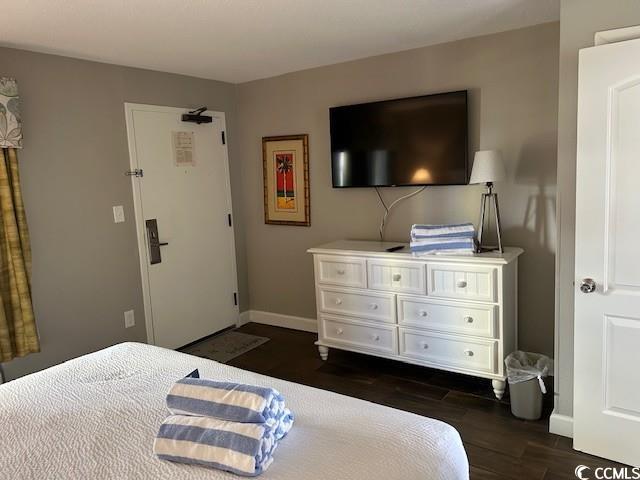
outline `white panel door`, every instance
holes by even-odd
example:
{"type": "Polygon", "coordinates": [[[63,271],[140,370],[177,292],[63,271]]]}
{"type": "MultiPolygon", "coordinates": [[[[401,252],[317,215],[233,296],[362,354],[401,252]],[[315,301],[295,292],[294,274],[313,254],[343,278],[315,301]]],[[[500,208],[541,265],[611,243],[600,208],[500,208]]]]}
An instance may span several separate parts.
{"type": "Polygon", "coordinates": [[[142,170],[143,176],[133,177],[136,217],[145,303],[148,342],[167,348],[177,348],[236,324],[238,316],[234,237],[230,219],[231,205],[227,149],[221,137],[226,125],[224,114],[219,112],[204,112],[214,118],[212,123],[199,125],[180,121],[185,109],[133,104],[125,104],[132,169],[142,170]],[[184,140],[193,140],[191,162],[186,153],[180,156],[176,152],[176,135],[182,135],[184,140]],[[161,259],[160,263],[153,263],[152,244],[155,240],[167,244],[159,247],[161,259]],[[158,238],[154,239],[146,221],[156,219],[158,238]]]}
{"type": "Polygon", "coordinates": [[[640,466],[640,331],[640,39],[585,49],[580,52],[577,169],[575,338],[574,448],[628,464],[640,466]]]}

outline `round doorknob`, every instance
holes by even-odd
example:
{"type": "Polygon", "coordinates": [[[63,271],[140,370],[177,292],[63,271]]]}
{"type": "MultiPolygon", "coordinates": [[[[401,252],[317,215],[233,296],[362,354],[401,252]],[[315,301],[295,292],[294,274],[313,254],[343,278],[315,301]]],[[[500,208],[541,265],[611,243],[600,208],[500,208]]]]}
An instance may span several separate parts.
{"type": "Polygon", "coordinates": [[[394,274],[392,277],[393,281],[400,281],[401,279],[401,275],[399,274],[394,274]]]}
{"type": "Polygon", "coordinates": [[[469,316],[465,317],[465,319],[466,323],[470,323],[469,324],[473,323],[474,319],[472,318],[474,317],[469,316]]]}
{"type": "Polygon", "coordinates": [[[467,282],[464,280],[459,280],[458,282],[457,280],[456,286],[459,288],[465,288],[467,286],[467,282]]]}
{"type": "Polygon", "coordinates": [[[468,349],[465,349],[467,350],[464,350],[464,354],[469,357],[471,357],[475,354],[474,353],[472,350],[468,349]]]}
{"type": "Polygon", "coordinates": [[[342,300],[340,298],[336,298],[335,300],[335,304],[338,305],[342,304],[342,300]]]}
{"type": "Polygon", "coordinates": [[[370,303],[370,309],[375,310],[377,310],[379,308],[377,304],[376,303],[372,303],[371,305],[370,303]]]}
{"type": "Polygon", "coordinates": [[[423,349],[428,349],[429,347],[427,343],[425,342],[424,342],[421,344],[423,349]]]}
{"type": "Polygon", "coordinates": [[[378,335],[372,335],[372,339],[375,341],[379,341],[380,340],[380,336],[378,335]]]}
{"type": "Polygon", "coordinates": [[[595,291],[596,289],[596,284],[594,280],[590,278],[586,278],[582,280],[580,285],[580,289],[582,293],[591,293],[595,291]]]}
{"type": "Polygon", "coordinates": [[[343,334],[343,329],[339,328],[336,331],[337,334],[339,335],[343,334]]]}
{"type": "Polygon", "coordinates": [[[345,270],[339,269],[341,270],[337,270],[337,274],[339,275],[343,275],[345,274],[345,270]]]}
{"type": "Polygon", "coordinates": [[[419,313],[420,316],[422,317],[426,317],[428,313],[424,310],[420,310],[419,313]]]}

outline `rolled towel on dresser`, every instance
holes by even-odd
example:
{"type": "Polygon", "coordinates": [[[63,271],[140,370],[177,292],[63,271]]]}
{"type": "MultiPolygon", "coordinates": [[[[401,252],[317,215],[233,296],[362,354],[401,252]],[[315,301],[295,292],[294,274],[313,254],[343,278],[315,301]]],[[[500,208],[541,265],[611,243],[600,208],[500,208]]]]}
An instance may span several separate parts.
{"type": "Polygon", "coordinates": [[[471,238],[475,237],[475,226],[471,223],[464,223],[460,224],[449,224],[431,225],[413,224],[411,230],[411,239],[436,238],[446,238],[450,237],[463,238],[471,238]]]}
{"type": "Polygon", "coordinates": [[[473,247],[475,242],[475,238],[455,237],[453,238],[418,239],[411,241],[410,246],[411,250],[426,250],[442,248],[458,248],[473,247]]]}
{"type": "Polygon", "coordinates": [[[421,254],[429,254],[440,253],[444,254],[449,253],[453,254],[464,253],[473,253],[475,250],[475,242],[474,238],[469,238],[460,237],[456,238],[442,238],[426,239],[412,240],[409,247],[414,255],[421,254]]]}

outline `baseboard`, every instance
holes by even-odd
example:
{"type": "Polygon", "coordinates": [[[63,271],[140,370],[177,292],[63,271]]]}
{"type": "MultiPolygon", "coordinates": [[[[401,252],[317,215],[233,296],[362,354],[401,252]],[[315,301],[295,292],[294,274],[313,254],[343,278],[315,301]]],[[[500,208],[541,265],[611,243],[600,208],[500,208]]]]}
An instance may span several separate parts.
{"type": "Polygon", "coordinates": [[[316,333],[317,331],[317,320],[315,319],[288,315],[269,312],[256,310],[248,310],[240,314],[238,324],[241,325],[251,322],[286,328],[316,333]]]}
{"type": "Polygon", "coordinates": [[[248,311],[244,311],[239,314],[238,323],[238,327],[239,327],[248,323],[251,322],[250,316],[251,310],[246,310],[248,311]]]}
{"type": "Polygon", "coordinates": [[[567,437],[573,438],[573,417],[567,416],[568,415],[557,414],[554,409],[550,417],[549,424],[549,429],[550,433],[567,437]]]}

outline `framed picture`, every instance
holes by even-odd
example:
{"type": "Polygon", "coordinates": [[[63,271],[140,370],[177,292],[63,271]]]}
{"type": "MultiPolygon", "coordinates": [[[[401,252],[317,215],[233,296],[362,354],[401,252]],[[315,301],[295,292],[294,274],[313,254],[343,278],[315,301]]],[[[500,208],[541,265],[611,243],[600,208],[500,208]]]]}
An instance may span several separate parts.
{"type": "Polygon", "coordinates": [[[310,208],[308,152],[308,134],[271,137],[262,137],[263,154],[264,200],[265,223],[279,225],[310,226],[310,208]]]}

